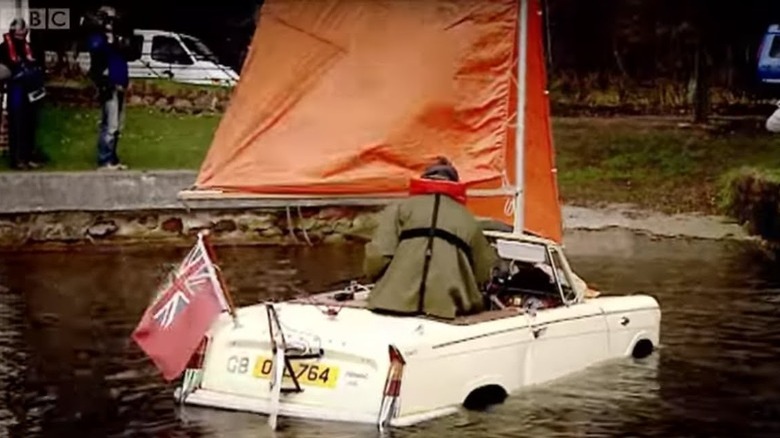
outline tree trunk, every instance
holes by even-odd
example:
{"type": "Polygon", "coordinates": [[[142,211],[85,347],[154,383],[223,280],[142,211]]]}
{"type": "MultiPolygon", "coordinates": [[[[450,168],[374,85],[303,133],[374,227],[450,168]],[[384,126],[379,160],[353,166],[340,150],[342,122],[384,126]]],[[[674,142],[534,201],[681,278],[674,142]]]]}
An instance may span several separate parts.
{"type": "Polygon", "coordinates": [[[709,71],[707,63],[706,55],[702,42],[697,42],[694,58],[693,93],[693,122],[699,124],[707,123],[708,119],[710,106],[709,95],[709,71]]]}
{"type": "Polygon", "coordinates": [[[729,90],[731,90],[734,88],[735,76],[735,67],[734,46],[730,43],[727,48],[726,57],[727,68],[726,79],[726,85],[729,90]]]}

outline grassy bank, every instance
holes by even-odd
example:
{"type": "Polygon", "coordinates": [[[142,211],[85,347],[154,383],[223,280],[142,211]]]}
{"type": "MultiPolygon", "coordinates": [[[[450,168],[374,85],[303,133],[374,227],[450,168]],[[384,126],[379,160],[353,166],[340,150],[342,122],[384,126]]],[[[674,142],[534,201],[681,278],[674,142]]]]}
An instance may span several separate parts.
{"type": "MultiPolygon", "coordinates": [[[[126,114],[125,127],[118,149],[119,157],[134,169],[196,169],[202,161],[220,117],[215,115],[185,115],[139,107],[129,107],[126,114]]],[[[38,144],[52,158],[47,170],[87,170],[96,168],[97,140],[100,111],[96,108],[47,106],[41,111],[38,135],[38,144]]],[[[8,169],[7,160],[3,160],[0,169],[8,169]]]]}
{"type": "MultiPolygon", "coordinates": [[[[683,119],[663,118],[556,118],[553,124],[562,197],[566,203],[585,205],[601,202],[634,203],[641,207],[666,212],[719,212],[726,174],[746,166],[780,169],[780,136],[773,136],[762,129],[761,120],[749,120],[741,125],[716,125],[705,130],[679,126],[683,119]]],[[[130,107],[127,114],[126,126],[119,150],[121,158],[134,169],[198,169],[221,117],[216,115],[186,115],[139,107],[130,107]]],[[[51,158],[50,170],[89,170],[95,167],[97,129],[99,113],[96,108],[49,106],[41,114],[39,142],[51,158]]]]}
{"type": "Polygon", "coordinates": [[[728,174],[724,178],[721,200],[721,206],[725,212],[747,226],[748,231],[752,234],[758,235],[771,242],[780,243],[780,169],[743,168],[728,174]]]}
{"type": "Polygon", "coordinates": [[[708,213],[722,212],[724,177],[737,169],[748,166],[770,169],[780,167],[780,136],[774,136],[761,129],[761,120],[748,121],[740,126],[730,125],[700,129],[679,126],[682,119],[619,118],[607,119],[578,118],[574,119],[555,119],[554,124],[560,186],[562,195],[566,202],[585,205],[597,202],[620,202],[633,203],[642,207],[670,213],[698,211],[708,213]]]}

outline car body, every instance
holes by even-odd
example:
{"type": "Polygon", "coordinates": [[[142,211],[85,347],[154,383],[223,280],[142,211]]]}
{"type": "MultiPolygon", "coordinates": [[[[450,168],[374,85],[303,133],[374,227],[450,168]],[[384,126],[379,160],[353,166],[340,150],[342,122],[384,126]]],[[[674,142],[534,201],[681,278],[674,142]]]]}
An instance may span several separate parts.
{"type": "Polygon", "coordinates": [[[549,382],[610,359],[649,355],[659,342],[660,312],[657,300],[647,295],[587,297],[587,286],[572,272],[560,246],[549,240],[524,234],[485,231],[501,259],[512,268],[518,262],[541,267],[553,278],[554,289],[560,293],[560,305],[548,308],[506,306],[449,321],[420,316],[394,316],[378,314],[366,308],[366,299],[372,287],[353,284],[350,288],[278,303],[262,303],[238,309],[235,321],[225,314],[211,327],[200,362],[190,370],[176,394],[184,403],[266,414],[275,420],[277,415],[315,419],[378,424],[379,428],[410,425],[455,412],[460,407],[501,402],[506,395],[525,387],[549,382]],[[284,363],[290,364],[281,378],[284,363]]]}

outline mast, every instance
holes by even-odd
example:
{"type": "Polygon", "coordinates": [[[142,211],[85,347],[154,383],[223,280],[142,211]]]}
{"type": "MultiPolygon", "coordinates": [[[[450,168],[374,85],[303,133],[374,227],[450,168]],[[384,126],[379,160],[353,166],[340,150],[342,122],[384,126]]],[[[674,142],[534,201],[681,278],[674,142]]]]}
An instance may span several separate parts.
{"type": "Polygon", "coordinates": [[[518,33],[518,52],[517,105],[516,118],[515,175],[516,183],[514,217],[514,232],[520,234],[524,232],[524,180],[525,176],[524,167],[525,143],[525,118],[526,96],[527,51],[528,41],[528,0],[519,0],[518,33]]]}

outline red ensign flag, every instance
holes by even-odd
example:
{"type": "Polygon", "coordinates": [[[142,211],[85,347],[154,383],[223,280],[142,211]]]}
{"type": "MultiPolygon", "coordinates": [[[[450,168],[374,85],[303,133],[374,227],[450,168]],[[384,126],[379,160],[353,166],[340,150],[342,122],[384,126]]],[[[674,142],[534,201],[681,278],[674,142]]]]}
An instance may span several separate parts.
{"type": "Polygon", "coordinates": [[[198,242],[179,267],[171,280],[162,290],[158,297],[146,311],[132,335],[134,340],[152,360],[168,382],[175,379],[186,369],[187,363],[214,321],[222,311],[228,308],[215,268],[211,261],[201,235],[198,242]]]}

